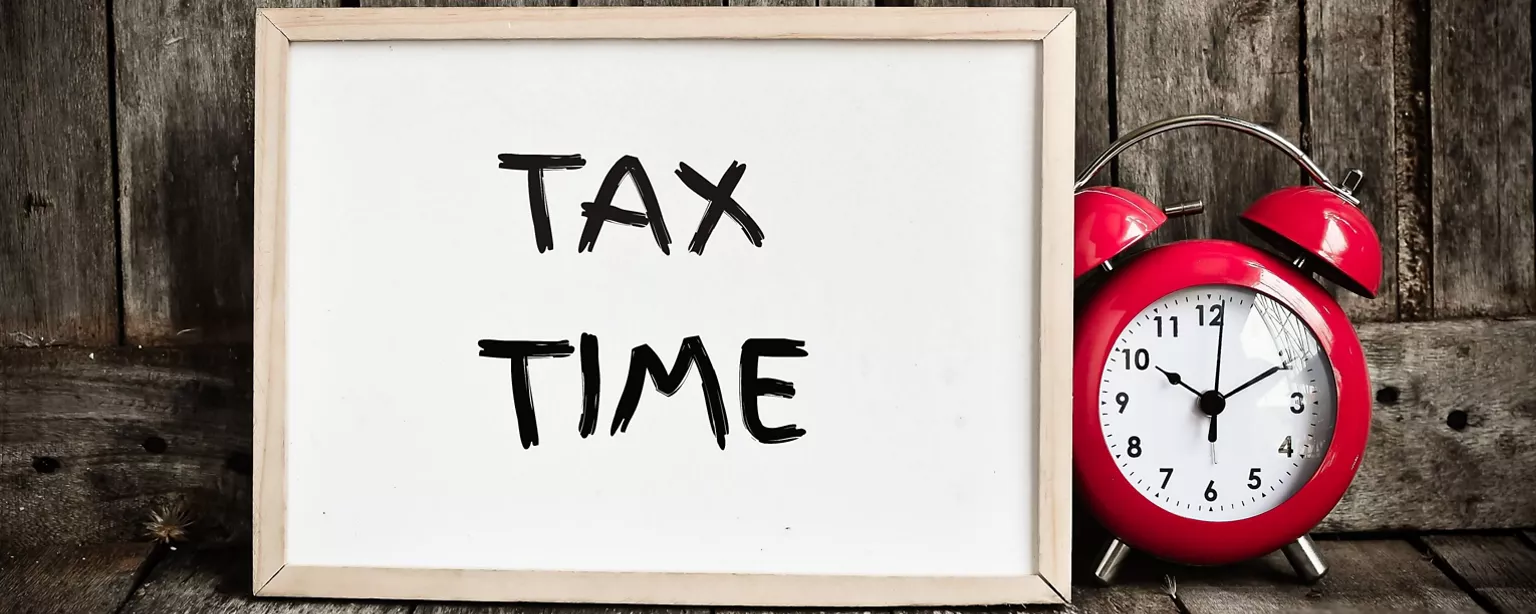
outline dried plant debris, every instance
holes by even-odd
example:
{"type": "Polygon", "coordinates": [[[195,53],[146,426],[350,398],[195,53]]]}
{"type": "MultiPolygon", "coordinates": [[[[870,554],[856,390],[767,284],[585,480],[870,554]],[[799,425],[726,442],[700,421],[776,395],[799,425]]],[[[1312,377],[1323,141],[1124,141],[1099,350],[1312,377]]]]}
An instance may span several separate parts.
{"type": "Polygon", "coordinates": [[[154,542],[169,544],[176,542],[185,541],[188,535],[188,528],[194,521],[191,512],[182,500],[174,500],[157,507],[151,511],[149,520],[144,523],[146,532],[154,542]]]}

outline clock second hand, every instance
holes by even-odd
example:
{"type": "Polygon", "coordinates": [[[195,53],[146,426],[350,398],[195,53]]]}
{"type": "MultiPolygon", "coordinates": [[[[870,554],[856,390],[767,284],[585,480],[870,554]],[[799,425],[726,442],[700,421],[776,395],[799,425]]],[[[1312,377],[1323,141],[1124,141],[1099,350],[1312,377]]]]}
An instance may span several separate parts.
{"type": "MultiPolygon", "coordinates": [[[[1214,379],[1212,391],[1215,395],[1220,395],[1220,379],[1225,320],[1225,301],[1223,298],[1221,305],[1220,321],[1218,325],[1218,343],[1216,355],[1214,379]]],[[[1217,418],[1222,408],[1218,408],[1213,412],[1207,412],[1210,418],[1207,437],[1210,445],[1211,460],[1213,465],[1217,464],[1216,447],[1218,422],[1217,418]]],[[[1220,401],[1226,400],[1224,395],[1220,401]]]]}

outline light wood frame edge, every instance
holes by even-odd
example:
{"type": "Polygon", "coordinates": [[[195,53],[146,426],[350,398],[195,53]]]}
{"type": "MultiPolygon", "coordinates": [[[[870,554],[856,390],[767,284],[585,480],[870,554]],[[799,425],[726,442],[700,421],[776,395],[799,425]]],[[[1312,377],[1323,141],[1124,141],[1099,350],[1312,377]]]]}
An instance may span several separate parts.
{"type": "Polygon", "coordinates": [[[1073,290],[1071,268],[1074,235],[1072,210],[1074,169],[1076,13],[1068,13],[1042,40],[1040,218],[1039,355],[1037,491],[1041,499],[1037,507],[1041,515],[1037,525],[1038,571],[1064,603],[1070,603],[1072,512],[1072,408],[1073,290]]]}
{"type": "Polygon", "coordinates": [[[882,8],[680,7],[610,8],[365,9],[260,9],[256,17],[256,75],[255,258],[253,378],[255,486],[253,501],[253,593],[262,596],[333,597],[611,603],[703,603],[748,606],[940,606],[1013,603],[1057,604],[1070,602],[1071,478],[1071,190],[1074,159],[1048,153],[1073,150],[1075,71],[1075,12],[1071,9],[882,8]],[[529,38],[1039,40],[1042,45],[1038,342],[1039,372],[1037,574],[1010,578],[944,578],[568,572],[316,567],[287,565],[285,548],[286,252],[286,112],[289,45],[295,41],[374,40],[521,39],[529,38]],[[850,583],[865,595],[878,594],[886,603],[846,599],[850,583]]]}
{"type": "Polygon", "coordinates": [[[286,509],[286,411],[286,188],[285,171],[286,157],[287,75],[290,41],[263,12],[257,12],[255,22],[255,102],[254,227],[253,350],[253,591],[259,594],[285,565],[286,509]]]}

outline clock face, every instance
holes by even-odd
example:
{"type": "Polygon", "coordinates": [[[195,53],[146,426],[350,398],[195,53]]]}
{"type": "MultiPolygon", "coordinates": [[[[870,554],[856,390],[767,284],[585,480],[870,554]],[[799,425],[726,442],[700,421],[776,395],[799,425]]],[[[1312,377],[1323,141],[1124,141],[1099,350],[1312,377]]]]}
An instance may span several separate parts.
{"type": "Polygon", "coordinates": [[[1103,436],[1122,474],[1147,500],[1179,516],[1208,521],[1233,521],[1255,516],[1274,508],[1298,491],[1316,473],[1333,435],[1337,404],[1333,370],[1312,330],[1289,309],[1265,295],[1243,286],[1211,285],[1185,288],[1152,302],[1117,336],[1104,369],[1098,397],[1103,436]]]}

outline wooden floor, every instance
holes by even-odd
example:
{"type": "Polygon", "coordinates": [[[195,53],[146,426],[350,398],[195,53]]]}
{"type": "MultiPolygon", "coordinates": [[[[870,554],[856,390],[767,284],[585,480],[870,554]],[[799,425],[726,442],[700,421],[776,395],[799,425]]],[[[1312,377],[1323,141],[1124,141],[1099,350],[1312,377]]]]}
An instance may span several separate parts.
{"type": "MultiPolygon", "coordinates": [[[[1536,531],[1425,534],[1367,538],[1353,536],[1319,537],[1319,548],[1332,568],[1328,576],[1314,586],[1298,583],[1281,555],[1223,568],[1187,568],[1147,559],[1130,559],[1124,569],[1122,583],[1110,588],[1077,586],[1068,612],[1381,612],[1536,612],[1536,531]]],[[[322,601],[249,598],[249,552],[238,548],[173,548],[142,543],[0,552],[0,614],[158,614],[162,613],[359,614],[569,614],[680,613],[678,609],[576,607],[572,606],[459,604],[367,601],[322,601]]],[[[1036,608],[1027,611],[1062,611],[1058,608],[1036,608]]],[[[701,609],[690,609],[692,614],[715,614],[701,609]]],[[[978,611],[1018,611],[1005,608],[978,611]]]]}

